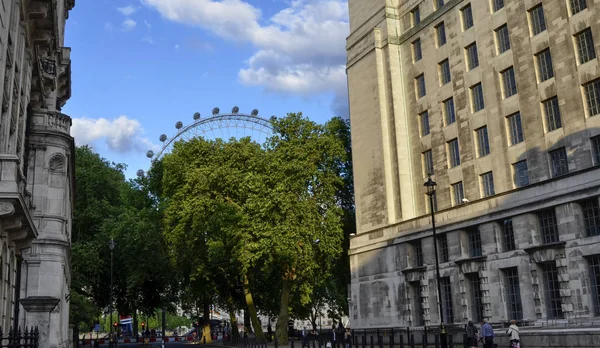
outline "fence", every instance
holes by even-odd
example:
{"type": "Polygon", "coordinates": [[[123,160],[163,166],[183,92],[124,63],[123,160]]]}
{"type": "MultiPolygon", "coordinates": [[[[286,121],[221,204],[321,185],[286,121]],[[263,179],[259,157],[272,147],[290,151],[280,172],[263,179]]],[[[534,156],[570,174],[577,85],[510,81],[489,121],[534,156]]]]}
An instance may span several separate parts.
{"type": "Polygon", "coordinates": [[[38,348],[39,340],[39,332],[37,327],[32,327],[29,329],[27,328],[22,332],[20,328],[16,330],[10,329],[7,336],[3,331],[0,326],[0,348],[38,348]]]}

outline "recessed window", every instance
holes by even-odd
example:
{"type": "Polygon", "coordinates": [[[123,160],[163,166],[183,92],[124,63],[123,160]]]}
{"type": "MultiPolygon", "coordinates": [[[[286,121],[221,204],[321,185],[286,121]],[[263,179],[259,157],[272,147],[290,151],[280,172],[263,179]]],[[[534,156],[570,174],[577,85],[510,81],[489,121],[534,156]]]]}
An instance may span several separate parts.
{"type": "Polygon", "coordinates": [[[521,120],[521,116],[519,112],[507,117],[508,126],[509,130],[509,137],[510,145],[515,145],[524,141],[524,137],[521,120]]]}
{"type": "Polygon", "coordinates": [[[512,219],[505,219],[503,222],[503,251],[511,251],[516,249],[516,245],[514,233],[513,223],[512,219]]]}
{"type": "Polygon", "coordinates": [[[442,262],[449,262],[449,250],[448,245],[447,234],[440,234],[442,235],[437,235],[438,245],[440,255],[439,255],[441,263],[442,262]]]}
{"type": "Polygon", "coordinates": [[[453,204],[455,206],[460,205],[464,203],[464,192],[463,185],[462,181],[451,185],[452,186],[453,204]]]}
{"type": "Polygon", "coordinates": [[[489,154],[490,152],[490,148],[489,143],[487,126],[482,127],[475,130],[476,134],[477,144],[478,157],[483,157],[489,154]]]}
{"type": "Polygon", "coordinates": [[[448,100],[443,101],[443,112],[446,125],[450,125],[456,121],[454,102],[453,98],[446,99],[448,100]]]}
{"type": "Polygon", "coordinates": [[[495,12],[503,8],[504,8],[505,4],[504,5],[504,0],[492,0],[492,7],[494,12],[495,12]]]}
{"type": "Polygon", "coordinates": [[[495,193],[493,174],[492,172],[489,172],[485,173],[480,176],[481,180],[482,189],[483,193],[483,197],[489,197],[494,195],[495,193]]]}
{"type": "Polygon", "coordinates": [[[466,50],[467,58],[468,70],[472,70],[479,66],[479,65],[477,45],[475,42],[465,48],[466,50]]]}
{"type": "Polygon", "coordinates": [[[420,98],[424,97],[426,94],[426,88],[425,83],[424,74],[420,74],[422,75],[417,76],[415,80],[416,84],[416,89],[417,97],[420,98]]]}
{"type": "Polygon", "coordinates": [[[470,257],[477,257],[482,256],[483,252],[482,248],[481,237],[480,232],[478,228],[472,228],[468,230],[468,237],[469,245],[470,257]]]}
{"type": "Polygon", "coordinates": [[[422,153],[423,158],[424,174],[426,176],[435,174],[434,173],[434,166],[433,161],[432,150],[429,150],[422,153]]]}
{"type": "Polygon", "coordinates": [[[421,136],[425,136],[430,134],[430,126],[429,121],[428,112],[427,110],[419,114],[421,136]]]}
{"type": "Polygon", "coordinates": [[[598,197],[593,197],[581,202],[581,205],[583,212],[585,228],[586,232],[586,236],[595,236],[600,235],[600,210],[599,201],[598,197]]]}
{"type": "Polygon", "coordinates": [[[440,85],[444,85],[450,82],[451,80],[451,75],[450,70],[449,61],[450,60],[446,59],[439,63],[440,85]]]}
{"type": "Polygon", "coordinates": [[[517,94],[517,88],[515,75],[513,67],[511,67],[501,72],[503,85],[504,98],[508,98],[516,94],[517,94]]]}
{"type": "Polygon", "coordinates": [[[437,204],[437,198],[436,193],[435,191],[431,197],[429,195],[425,194],[425,201],[426,211],[429,213],[431,213],[431,205],[433,205],[433,210],[435,213],[438,209],[437,204]]]}
{"type": "Polygon", "coordinates": [[[549,152],[551,167],[552,172],[552,176],[555,177],[563,175],[568,174],[569,171],[568,166],[568,160],[566,150],[564,146],[555,150],[549,152]]]}
{"type": "Polygon", "coordinates": [[[485,106],[484,101],[484,97],[483,92],[482,85],[483,84],[479,83],[470,88],[471,92],[471,98],[472,108],[474,113],[484,109],[485,106]]]}
{"type": "Polygon", "coordinates": [[[514,186],[517,188],[523,187],[529,185],[528,167],[527,164],[526,160],[524,160],[513,164],[513,176],[514,186]]]}
{"type": "Polygon", "coordinates": [[[596,165],[600,165],[600,136],[597,136],[590,138],[592,148],[592,152],[595,162],[596,165]]]}
{"type": "Polygon", "coordinates": [[[545,49],[536,55],[537,62],[538,68],[538,72],[540,83],[554,77],[553,67],[551,54],[549,49],[545,49]]]}
{"type": "Polygon", "coordinates": [[[559,106],[558,99],[556,96],[542,102],[543,106],[547,132],[549,132],[561,128],[562,126],[560,111],[559,106]]]}
{"type": "Polygon", "coordinates": [[[472,9],[471,5],[470,4],[466,6],[461,10],[462,23],[463,25],[463,31],[465,31],[473,27],[474,23],[472,9]]]}
{"type": "Polygon", "coordinates": [[[413,51],[413,58],[414,62],[420,61],[422,58],[422,52],[421,41],[420,39],[416,39],[418,40],[413,41],[412,45],[413,51]]]}
{"type": "Polygon", "coordinates": [[[482,282],[478,272],[471,273],[465,274],[465,279],[467,280],[468,284],[470,302],[471,307],[471,311],[470,315],[474,322],[482,322],[484,319],[484,312],[485,308],[483,292],[481,288],[482,282]]]}
{"type": "Polygon", "coordinates": [[[454,323],[453,308],[453,300],[451,286],[450,277],[440,277],[440,285],[442,297],[443,305],[443,317],[444,323],[454,323]]]}
{"type": "Polygon", "coordinates": [[[435,0],[436,8],[437,9],[439,9],[444,6],[444,0],[435,0]]]}
{"type": "Polygon", "coordinates": [[[596,55],[594,47],[594,43],[591,30],[589,27],[581,32],[575,35],[575,39],[577,50],[579,64],[583,64],[591,60],[596,58],[596,55]]]}
{"type": "Polygon", "coordinates": [[[594,309],[594,313],[596,316],[600,316],[600,255],[595,255],[588,258],[588,262],[590,281],[590,285],[594,309]]]}
{"type": "Polygon", "coordinates": [[[436,28],[437,36],[437,41],[438,47],[439,47],[443,46],[446,42],[446,35],[444,22],[441,22],[440,24],[435,27],[436,28]]]}
{"type": "Polygon", "coordinates": [[[559,273],[556,265],[556,261],[552,260],[551,262],[546,262],[539,265],[544,283],[544,301],[546,303],[547,319],[561,319],[564,317],[562,309],[561,292],[559,273]]]}
{"type": "Polygon", "coordinates": [[[532,36],[534,36],[546,30],[546,25],[544,13],[542,4],[540,4],[529,11],[529,15],[531,24],[532,36]]]}
{"type": "Polygon", "coordinates": [[[573,15],[587,8],[587,1],[585,0],[569,0],[570,5],[571,15],[573,15]]]}
{"type": "Polygon", "coordinates": [[[420,11],[419,6],[416,6],[411,12],[411,17],[412,25],[413,27],[420,23],[421,19],[420,15],[420,11]]]}
{"type": "Polygon", "coordinates": [[[510,41],[508,28],[506,24],[502,26],[495,30],[495,35],[496,37],[498,54],[500,54],[509,50],[510,50],[511,46],[510,41]]]}
{"type": "Polygon", "coordinates": [[[520,294],[520,282],[517,267],[510,267],[502,270],[504,275],[504,280],[506,297],[507,301],[507,311],[508,317],[517,320],[523,319],[523,313],[522,302],[520,294]]]}
{"type": "Polygon", "coordinates": [[[424,265],[424,261],[422,245],[422,241],[420,239],[415,241],[414,241],[410,244],[412,244],[413,254],[413,267],[420,267],[424,265]]]}
{"type": "Polygon", "coordinates": [[[461,161],[460,160],[460,156],[458,139],[456,138],[447,143],[448,151],[449,164],[451,168],[460,165],[461,161]]]}
{"type": "Polygon", "coordinates": [[[600,114],[600,79],[598,79],[584,85],[585,97],[587,102],[588,112],[588,116],[594,116],[600,114]]]}
{"type": "Polygon", "coordinates": [[[538,215],[540,227],[540,240],[542,244],[549,244],[559,242],[559,236],[557,224],[556,214],[554,208],[550,208],[540,212],[538,215]]]}

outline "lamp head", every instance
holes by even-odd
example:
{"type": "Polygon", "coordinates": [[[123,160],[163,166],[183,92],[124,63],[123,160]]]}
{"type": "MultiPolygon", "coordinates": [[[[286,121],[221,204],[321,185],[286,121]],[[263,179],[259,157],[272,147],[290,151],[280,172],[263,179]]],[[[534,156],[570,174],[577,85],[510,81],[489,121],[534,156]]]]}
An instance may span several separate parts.
{"type": "Polygon", "coordinates": [[[431,179],[431,174],[429,174],[428,177],[427,181],[424,184],[424,185],[427,189],[427,195],[432,196],[435,192],[435,187],[437,186],[436,182],[431,179]]]}

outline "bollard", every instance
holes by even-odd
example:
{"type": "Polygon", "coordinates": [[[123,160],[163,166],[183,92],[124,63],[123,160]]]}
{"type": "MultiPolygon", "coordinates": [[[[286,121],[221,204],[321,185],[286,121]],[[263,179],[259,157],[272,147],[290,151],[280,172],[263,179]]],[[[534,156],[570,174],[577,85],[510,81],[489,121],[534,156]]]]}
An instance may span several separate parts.
{"type": "Polygon", "coordinates": [[[440,342],[439,337],[440,339],[439,335],[435,335],[434,338],[434,342],[435,348],[440,348],[440,342]]]}
{"type": "Polygon", "coordinates": [[[374,348],[374,340],[373,335],[370,335],[370,348],[374,348]]]}
{"type": "Polygon", "coordinates": [[[366,348],[366,342],[367,344],[366,337],[366,332],[364,332],[362,338],[362,348],[366,348]]]}
{"type": "MultiPolygon", "coordinates": [[[[294,348],[294,338],[292,337],[291,339],[290,348],[294,348]]],[[[266,348],[266,344],[265,347],[266,348]]]]}
{"type": "Polygon", "coordinates": [[[414,334],[411,334],[410,337],[410,346],[411,348],[415,348],[415,341],[414,334]]]}
{"type": "Polygon", "coordinates": [[[454,335],[450,334],[448,335],[447,336],[448,344],[448,348],[454,348],[453,336],[454,335]]]}
{"type": "Polygon", "coordinates": [[[278,348],[278,337],[275,337],[274,343],[274,347],[277,348],[278,348]]]}
{"type": "Polygon", "coordinates": [[[428,336],[426,330],[425,333],[423,335],[423,339],[422,344],[423,348],[428,348],[428,336]]]}
{"type": "Polygon", "coordinates": [[[399,340],[399,342],[400,348],[404,348],[404,342],[402,333],[400,333],[399,340]]]}

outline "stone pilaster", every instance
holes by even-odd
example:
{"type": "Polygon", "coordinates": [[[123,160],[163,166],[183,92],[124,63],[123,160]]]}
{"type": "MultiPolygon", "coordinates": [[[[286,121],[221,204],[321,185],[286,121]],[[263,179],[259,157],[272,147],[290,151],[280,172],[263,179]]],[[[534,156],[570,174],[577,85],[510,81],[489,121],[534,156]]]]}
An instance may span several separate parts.
{"type": "Polygon", "coordinates": [[[46,296],[33,296],[19,301],[27,313],[28,325],[39,330],[39,347],[44,347],[53,348],[58,347],[58,343],[59,336],[53,335],[53,331],[51,327],[51,314],[59,304],[60,300],[57,298],[46,296]]]}

